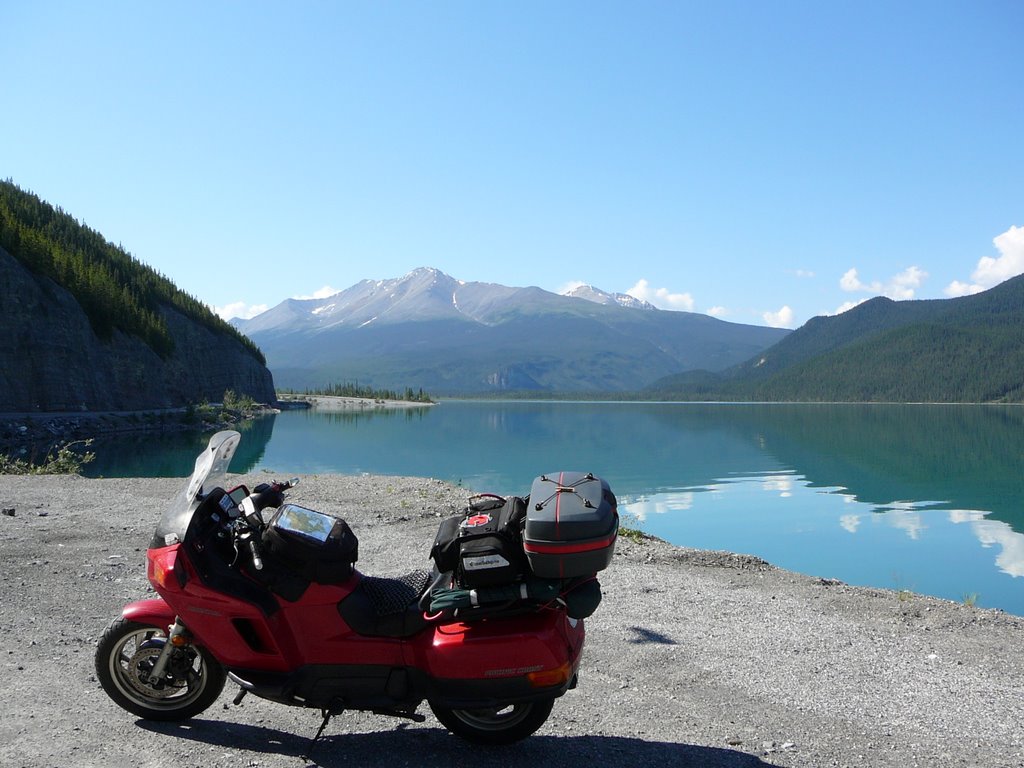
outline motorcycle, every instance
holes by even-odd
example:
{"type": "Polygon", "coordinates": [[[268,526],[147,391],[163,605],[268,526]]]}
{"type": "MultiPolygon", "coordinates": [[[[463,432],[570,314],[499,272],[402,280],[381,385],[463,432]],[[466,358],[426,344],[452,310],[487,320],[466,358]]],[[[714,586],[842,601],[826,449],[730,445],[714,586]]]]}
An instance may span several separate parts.
{"type": "MultiPolygon", "coordinates": [[[[109,697],[126,711],[145,719],[171,721],[193,717],[214,704],[228,680],[238,686],[235,706],[248,694],[286,705],[320,710],[322,721],[314,745],[332,716],[351,709],[424,722],[418,708],[425,700],[436,718],[453,734],[478,744],[508,744],[531,735],[547,720],[556,699],[576,686],[585,633],[583,617],[594,608],[595,579],[564,578],[565,564],[558,564],[559,578],[538,579],[528,573],[510,582],[467,589],[452,571],[415,571],[399,578],[367,577],[354,568],[358,541],[342,519],[284,501],[299,480],[227,488],[227,467],[242,437],[234,430],[213,435],[186,483],[163,514],[147,552],[147,577],[159,597],[129,603],[97,642],[96,676],[109,697]],[[580,610],[568,594],[581,585],[590,607],[580,610]]],[[[600,541],[569,542],[567,560],[598,554],[606,566],[619,522],[615,513],[613,530],[603,532],[600,541]]],[[[467,579],[504,560],[503,569],[520,555],[489,551],[465,562],[467,579]]],[[[526,553],[549,566],[558,542],[525,542],[526,553]]],[[[463,516],[456,536],[467,538],[465,524],[477,525],[499,515],[480,513],[463,516]]],[[[546,508],[539,502],[530,506],[538,520],[546,508]]],[[[564,492],[580,493],[560,484],[551,499],[564,492]]],[[[440,550],[452,542],[435,542],[435,561],[440,550]]]]}

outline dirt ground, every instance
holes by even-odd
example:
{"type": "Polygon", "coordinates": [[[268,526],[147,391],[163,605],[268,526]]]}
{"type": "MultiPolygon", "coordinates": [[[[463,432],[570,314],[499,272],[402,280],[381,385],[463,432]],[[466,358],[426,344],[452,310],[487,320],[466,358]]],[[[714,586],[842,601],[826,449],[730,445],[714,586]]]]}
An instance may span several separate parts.
{"type": "MultiPolygon", "coordinates": [[[[905,593],[858,588],[779,570],[753,557],[680,549],[655,540],[619,540],[612,566],[600,575],[605,599],[587,625],[588,634],[579,687],[557,701],[551,717],[536,735],[511,747],[484,751],[449,735],[430,714],[422,725],[356,712],[335,717],[309,761],[301,758],[319,724],[319,714],[249,698],[235,708],[231,685],[210,709],[182,725],[144,722],[117,707],[97,684],[92,663],[96,640],[126,602],[151,595],[145,576],[145,550],[157,520],[181,479],[86,480],[78,477],[0,477],[0,526],[0,765],[7,766],[389,766],[417,765],[529,767],[596,764],[631,766],[893,766],[1024,767],[1024,618],[905,593]]],[[[326,476],[304,477],[292,500],[344,513],[360,539],[360,569],[372,575],[395,575],[427,564],[427,555],[439,520],[461,508],[467,491],[431,479],[326,476]]]]}

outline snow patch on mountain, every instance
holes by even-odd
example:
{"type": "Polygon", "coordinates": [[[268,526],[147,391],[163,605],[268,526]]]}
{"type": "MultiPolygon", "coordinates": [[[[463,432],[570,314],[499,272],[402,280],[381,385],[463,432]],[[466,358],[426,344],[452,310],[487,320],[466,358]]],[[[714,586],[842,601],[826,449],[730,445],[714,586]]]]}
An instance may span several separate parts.
{"type": "Polygon", "coordinates": [[[610,293],[597,288],[591,285],[581,284],[563,292],[561,295],[585,300],[604,305],[617,304],[624,307],[648,310],[656,310],[655,305],[624,293],[610,293]]]}

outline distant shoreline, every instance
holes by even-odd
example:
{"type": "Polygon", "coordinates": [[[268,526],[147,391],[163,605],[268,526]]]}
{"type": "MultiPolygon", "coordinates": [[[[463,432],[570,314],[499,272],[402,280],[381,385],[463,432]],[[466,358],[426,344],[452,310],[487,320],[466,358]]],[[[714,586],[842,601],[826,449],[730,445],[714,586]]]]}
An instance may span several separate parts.
{"type": "Polygon", "coordinates": [[[417,402],[401,400],[319,395],[285,395],[279,397],[279,403],[298,403],[307,402],[312,409],[328,411],[344,411],[377,409],[382,410],[430,407],[437,404],[433,402],[417,402]]]}

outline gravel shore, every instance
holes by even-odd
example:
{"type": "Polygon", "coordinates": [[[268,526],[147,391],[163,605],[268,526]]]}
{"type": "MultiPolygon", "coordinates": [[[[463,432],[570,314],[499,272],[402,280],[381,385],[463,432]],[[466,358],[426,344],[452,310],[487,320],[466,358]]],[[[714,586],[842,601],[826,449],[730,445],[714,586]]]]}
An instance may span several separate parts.
{"type": "MultiPolygon", "coordinates": [[[[232,707],[230,685],[216,705],[184,725],[140,721],[112,703],[94,680],[94,642],[125,603],[151,594],[145,578],[145,550],[158,517],[183,480],[2,476],[0,485],[0,708],[0,766],[381,766],[645,766],[947,766],[1024,767],[1024,618],[903,592],[859,588],[779,570],[753,557],[676,548],[661,541],[620,539],[612,566],[600,576],[605,600],[590,620],[579,687],[559,700],[547,724],[534,736],[509,748],[484,752],[451,736],[430,716],[423,725],[356,713],[335,717],[309,763],[301,758],[319,723],[319,714],[247,698],[241,707],[232,707]]],[[[342,512],[360,538],[360,570],[373,575],[395,575],[428,565],[427,554],[439,520],[463,507],[467,491],[428,478],[306,476],[290,498],[307,506],[342,512]]]]}

